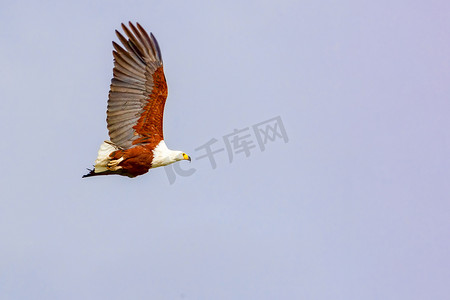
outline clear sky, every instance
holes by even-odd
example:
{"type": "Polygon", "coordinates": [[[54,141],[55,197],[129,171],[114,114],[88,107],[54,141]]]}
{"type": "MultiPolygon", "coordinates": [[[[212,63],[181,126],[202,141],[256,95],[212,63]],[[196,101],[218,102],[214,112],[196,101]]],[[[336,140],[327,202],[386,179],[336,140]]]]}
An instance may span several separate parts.
{"type": "Polygon", "coordinates": [[[450,292],[450,131],[450,2],[441,1],[95,1],[4,1],[0,14],[0,123],[4,137],[1,144],[0,257],[0,299],[356,299],[447,299],[450,292]],[[99,144],[108,138],[105,119],[107,95],[112,74],[112,40],[117,40],[113,31],[128,20],[137,21],[154,33],[161,47],[169,90],[164,119],[165,141],[170,148],[185,151],[194,159],[167,170],[160,168],[134,179],[110,176],[80,179],[95,160],[99,144]],[[214,153],[214,166],[204,154],[207,142],[214,153]],[[262,132],[253,126],[279,116],[279,123],[263,124],[262,132]],[[258,143],[256,132],[264,138],[266,143],[258,143]]]}

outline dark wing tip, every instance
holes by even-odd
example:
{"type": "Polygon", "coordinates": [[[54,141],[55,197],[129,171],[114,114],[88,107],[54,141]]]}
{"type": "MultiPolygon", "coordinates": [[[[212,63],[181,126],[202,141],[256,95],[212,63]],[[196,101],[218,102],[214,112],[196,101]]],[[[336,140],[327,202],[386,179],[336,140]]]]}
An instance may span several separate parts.
{"type": "Polygon", "coordinates": [[[128,39],[123,36],[118,30],[115,30],[117,36],[124,46],[130,51],[136,52],[137,49],[137,55],[143,55],[143,46],[148,46],[154,57],[162,63],[162,55],[160,47],[155,37],[151,32],[147,32],[137,21],[135,26],[131,21],[128,21],[128,26],[121,22],[121,26],[124,32],[128,39]]]}
{"type": "Polygon", "coordinates": [[[160,48],[158,43],[157,40],[154,35],[150,32],[150,34],[151,38],[154,43],[156,47],[156,51],[158,56],[158,58],[162,63],[162,56],[160,48]]]}

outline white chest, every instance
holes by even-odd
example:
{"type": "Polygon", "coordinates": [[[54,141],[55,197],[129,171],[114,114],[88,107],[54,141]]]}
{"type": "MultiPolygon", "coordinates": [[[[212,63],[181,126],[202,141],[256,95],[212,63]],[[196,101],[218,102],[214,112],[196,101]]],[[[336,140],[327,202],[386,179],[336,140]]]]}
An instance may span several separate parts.
{"type": "Polygon", "coordinates": [[[167,148],[166,144],[165,144],[164,140],[161,140],[158,145],[157,145],[153,151],[152,169],[153,168],[164,166],[175,162],[176,161],[173,156],[173,151],[167,148]]]}

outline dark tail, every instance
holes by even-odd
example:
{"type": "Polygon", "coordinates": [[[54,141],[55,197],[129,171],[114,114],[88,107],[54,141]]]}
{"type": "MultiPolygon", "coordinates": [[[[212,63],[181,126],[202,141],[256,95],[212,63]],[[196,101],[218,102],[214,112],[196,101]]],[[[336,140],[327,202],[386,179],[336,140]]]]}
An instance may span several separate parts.
{"type": "Polygon", "coordinates": [[[95,169],[86,169],[90,172],[82,176],[82,178],[90,177],[94,176],[107,175],[117,174],[117,172],[109,171],[102,172],[98,173],[95,173],[95,169]]]}
{"type": "Polygon", "coordinates": [[[107,175],[119,175],[126,176],[132,178],[136,177],[135,176],[128,173],[123,170],[113,171],[107,171],[96,173],[95,172],[95,168],[93,169],[86,169],[90,172],[82,176],[82,178],[90,177],[94,176],[107,175]]]}
{"type": "Polygon", "coordinates": [[[95,171],[94,171],[95,169],[86,169],[90,172],[82,176],[82,178],[89,177],[93,176],[100,175],[100,173],[95,173],[95,171]]]}

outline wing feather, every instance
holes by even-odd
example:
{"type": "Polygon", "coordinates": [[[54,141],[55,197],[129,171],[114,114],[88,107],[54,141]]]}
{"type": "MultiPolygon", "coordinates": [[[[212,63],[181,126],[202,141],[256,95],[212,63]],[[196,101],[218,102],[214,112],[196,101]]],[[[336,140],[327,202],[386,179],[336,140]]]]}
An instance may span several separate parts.
{"type": "Polygon", "coordinates": [[[122,115],[114,119],[115,123],[110,122],[112,123],[110,125],[112,126],[118,124],[123,124],[127,122],[136,122],[139,118],[139,116],[133,116],[135,117],[128,115],[122,115]]]}
{"type": "MultiPolygon", "coordinates": [[[[111,112],[116,112],[125,110],[138,109],[141,113],[142,109],[142,105],[134,105],[125,104],[121,105],[113,106],[108,106],[108,111],[111,112]]],[[[114,115],[110,115],[112,116],[107,116],[107,122],[114,122],[113,119],[117,117],[114,115]]]]}
{"type": "Polygon", "coordinates": [[[128,149],[139,143],[152,143],[156,144],[163,138],[162,125],[164,107],[167,94],[167,86],[164,75],[162,58],[158,43],[152,34],[148,34],[140,24],[135,25],[130,22],[127,26],[121,23],[124,35],[116,30],[116,34],[121,44],[113,42],[113,48],[114,66],[109,95],[107,114],[108,131],[112,142],[123,149],[128,149]]]}
{"type": "Polygon", "coordinates": [[[130,23],[130,27],[135,35],[138,37],[140,46],[144,47],[147,51],[151,58],[155,61],[157,60],[155,50],[152,44],[148,42],[143,34],[138,30],[136,28],[132,23],[130,23]]]}
{"type": "Polygon", "coordinates": [[[131,64],[123,58],[115,51],[113,51],[113,56],[118,65],[120,65],[120,67],[132,73],[137,76],[145,76],[145,69],[143,68],[137,67],[137,68],[131,64]]]}
{"type": "Polygon", "coordinates": [[[136,83],[138,82],[132,83],[128,83],[115,78],[113,78],[112,81],[113,86],[129,88],[133,88],[138,89],[145,90],[146,86],[145,87],[145,83],[136,83]]]}
{"type": "Polygon", "coordinates": [[[125,93],[141,95],[144,95],[144,91],[143,90],[130,87],[116,86],[112,86],[111,89],[111,91],[116,92],[125,93]]]}
{"type": "Polygon", "coordinates": [[[122,44],[128,52],[127,53],[132,57],[137,60],[140,60],[144,65],[146,64],[143,58],[143,57],[140,56],[135,54],[135,52],[131,46],[130,46],[129,42],[120,32],[116,30],[116,34],[122,44]]]}
{"type": "Polygon", "coordinates": [[[117,104],[121,104],[125,102],[129,102],[131,104],[144,103],[145,99],[145,98],[144,94],[140,99],[140,95],[135,94],[137,93],[132,93],[116,91],[114,91],[120,87],[113,87],[111,90],[110,103],[108,103],[108,106],[113,106],[117,104]],[[137,101],[138,99],[139,97],[139,101],[137,101]]]}
{"type": "Polygon", "coordinates": [[[111,130],[116,130],[118,133],[120,129],[128,125],[134,124],[137,120],[134,118],[128,118],[124,120],[123,118],[120,119],[115,122],[116,123],[111,122],[109,128],[111,130]]]}
{"type": "Polygon", "coordinates": [[[135,71],[131,68],[124,64],[120,64],[122,63],[118,61],[116,61],[115,66],[115,68],[123,74],[132,78],[137,77],[137,78],[144,77],[145,77],[145,72],[140,73],[135,71]]]}
{"type": "Polygon", "coordinates": [[[140,68],[144,70],[145,68],[145,63],[143,62],[135,56],[130,55],[128,52],[119,45],[117,43],[113,42],[113,46],[115,50],[119,55],[120,53],[121,58],[128,62],[131,65],[138,69],[140,68]]]}
{"type": "MultiPolygon", "coordinates": [[[[137,56],[144,58],[144,62],[145,61],[145,57],[144,57],[146,53],[147,52],[143,46],[140,42],[127,27],[123,24],[122,23],[122,28],[129,39],[128,40],[128,44],[132,49],[137,56]]],[[[129,24],[131,25],[131,21],[129,24]]]]}

